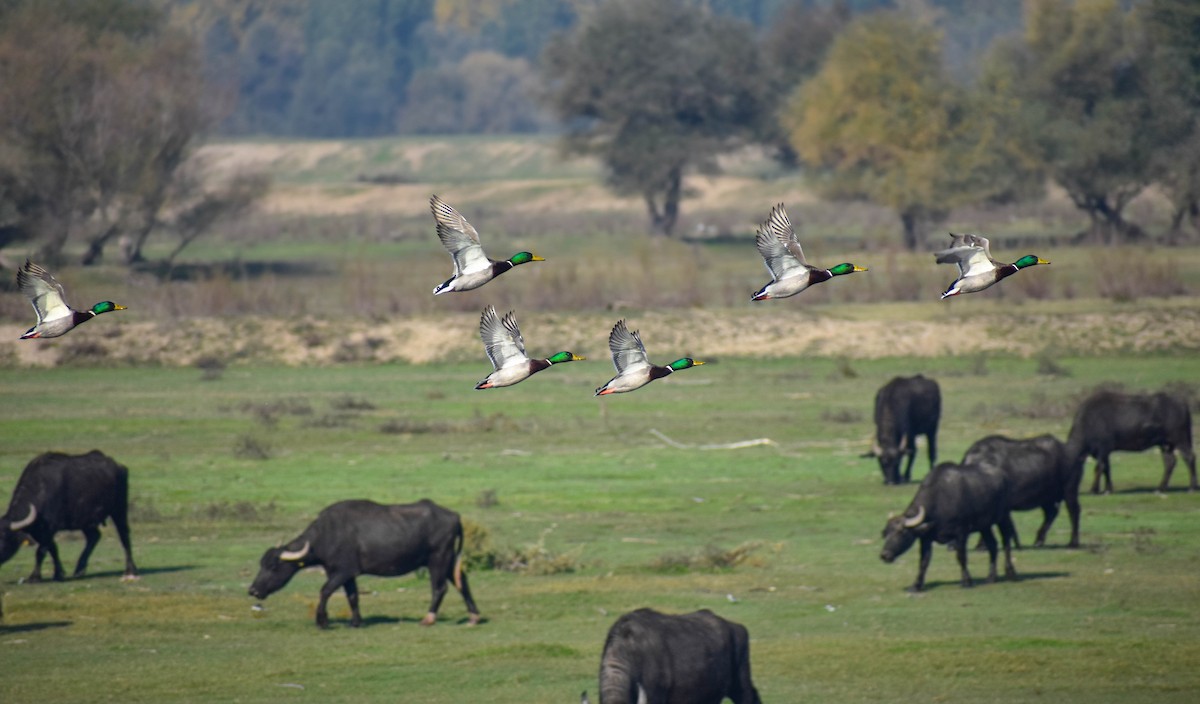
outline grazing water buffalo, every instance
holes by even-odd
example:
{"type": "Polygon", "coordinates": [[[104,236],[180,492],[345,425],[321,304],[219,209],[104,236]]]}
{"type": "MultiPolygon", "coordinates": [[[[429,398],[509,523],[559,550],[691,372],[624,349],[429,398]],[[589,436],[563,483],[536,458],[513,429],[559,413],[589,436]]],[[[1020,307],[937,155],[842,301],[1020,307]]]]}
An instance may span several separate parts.
{"type": "Polygon", "coordinates": [[[63,581],[64,572],[53,535],[61,530],[81,530],[87,540],[72,576],[79,577],[85,573],[89,558],[100,538],[100,527],[111,517],[125,552],[126,561],[124,579],[137,578],[137,570],[132,557],[128,521],[128,469],[96,450],[83,455],[69,455],[55,452],[45,453],[33,459],[25,468],[14,489],[7,512],[0,519],[0,566],[17,552],[26,537],[37,544],[34,569],[26,581],[41,582],[41,565],[47,553],[52,557],[55,581],[63,581]]]}
{"type": "Polygon", "coordinates": [[[249,589],[250,596],[263,599],[282,588],[304,566],[323,566],[327,579],[321,589],[315,621],[320,628],[328,627],[327,600],[340,588],[344,590],[352,612],[351,627],[361,626],[356,579],[358,575],[400,576],[422,567],[428,567],[433,599],[421,625],[432,625],[451,578],[465,601],[472,625],[479,622],[479,613],[472,598],[461,560],[463,531],[459,515],[425,499],[413,504],[385,505],[366,500],[352,500],[335,503],[322,510],[302,534],[284,546],[268,549],[261,558],[259,572],[249,589]]]}
{"type": "MultiPolygon", "coordinates": [[[[761,700],[751,680],[748,631],[744,626],[721,618],[707,609],[680,615],[668,615],[644,608],[622,615],[610,629],[604,646],[599,676],[600,704],[718,704],[727,697],[737,704],[760,704],[761,700]]],[[[585,704],[589,702],[586,691],[580,700],[585,704]]]]}
{"type": "Polygon", "coordinates": [[[1176,462],[1174,451],[1179,450],[1187,464],[1190,474],[1189,491],[1199,490],[1195,456],[1193,449],[1190,411],[1185,400],[1164,392],[1149,394],[1127,394],[1110,391],[1098,391],[1085,400],[1076,413],[1067,443],[1068,450],[1073,452],[1081,466],[1089,456],[1096,458],[1092,494],[1099,494],[1102,475],[1105,482],[1105,493],[1112,493],[1112,487],[1109,454],[1114,451],[1140,451],[1155,447],[1161,448],[1165,473],[1157,490],[1165,493],[1176,462]]]}
{"type": "Polygon", "coordinates": [[[941,406],[940,391],[936,382],[920,375],[910,377],[895,377],[878,391],[875,398],[876,441],[872,451],[863,456],[877,458],[886,484],[898,484],[902,481],[899,469],[902,455],[907,455],[907,463],[903,476],[903,482],[911,481],[912,466],[916,456],[916,436],[926,435],[931,471],[936,460],[936,438],[941,406]]]}
{"type": "Polygon", "coordinates": [[[996,581],[997,543],[990,526],[998,525],[1003,539],[1006,577],[1016,579],[1016,573],[1011,561],[1011,540],[1013,528],[1008,510],[1009,498],[1008,480],[1002,470],[990,464],[961,465],[942,463],[933,469],[921,483],[914,498],[902,515],[889,518],[883,531],[884,545],[880,557],[889,564],[909,549],[916,540],[920,539],[920,560],[917,578],[908,590],[915,592],[923,589],[934,542],[954,545],[961,570],[961,585],[969,588],[973,583],[967,568],[967,539],[972,532],[980,532],[990,557],[989,582],[996,581]]]}
{"type": "MultiPolygon", "coordinates": [[[[1078,496],[1083,467],[1059,440],[1047,434],[1024,440],[1016,440],[996,435],[986,437],[973,444],[964,455],[963,465],[986,464],[998,467],[1005,473],[1009,487],[1009,509],[1020,511],[1042,508],[1044,520],[1037,533],[1035,547],[1043,546],[1048,532],[1059,511],[1059,504],[1065,501],[1071,522],[1071,536],[1068,547],[1079,547],[1079,530],[1080,508],[1078,496]]],[[[1014,531],[1014,543],[1019,547],[1019,541],[1014,531]]]]}

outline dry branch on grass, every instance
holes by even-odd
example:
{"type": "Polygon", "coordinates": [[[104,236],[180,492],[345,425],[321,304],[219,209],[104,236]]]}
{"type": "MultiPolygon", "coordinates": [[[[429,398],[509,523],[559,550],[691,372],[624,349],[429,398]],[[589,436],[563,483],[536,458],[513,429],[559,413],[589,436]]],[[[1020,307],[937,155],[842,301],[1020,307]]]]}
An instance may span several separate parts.
{"type": "Polygon", "coordinates": [[[700,445],[680,443],[670,438],[656,429],[650,429],[649,432],[666,444],[676,449],[721,450],[739,449],[756,446],[765,445],[774,446],[778,444],[768,438],[760,438],[729,443],[708,444],[700,445]]]}

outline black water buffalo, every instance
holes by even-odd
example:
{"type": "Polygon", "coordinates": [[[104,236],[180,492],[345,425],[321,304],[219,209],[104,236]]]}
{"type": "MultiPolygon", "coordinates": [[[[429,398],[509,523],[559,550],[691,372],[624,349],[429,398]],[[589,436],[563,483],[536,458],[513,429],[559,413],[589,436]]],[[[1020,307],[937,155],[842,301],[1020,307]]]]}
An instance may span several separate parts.
{"type": "Polygon", "coordinates": [[[886,484],[897,484],[910,481],[916,453],[916,436],[926,435],[931,471],[936,460],[936,439],[941,407],[940,391],[936,381],[918,375],[911,377],[895,377],[876,393],[874,418],[876,427],[876,439],[873,449],[864,456],[877,458],[886,484]],[[907,455],[907,464],[902,478],[899,470],[902,455],[907,455]]]}
{"type": "Polygon", "coordinates": [[[1185,400],[1164,392],[1149,394],[1129,394],[1099,390],[1084,401],[1076,413],[1067,443],[1068,449],[1075,454],[1081,466],[1089,456],[1096,458],[1092,494],[1099,494],[1102,475],[1105,482],[1105,493],[1112,493],[1112,487],[1109,454],[1114,451],[1140,451],[1159,446],[1163,455],[1164,473],[1158,491],[1165,492],[1176,463],[1174,452],[1179,450],[1187,464],[1190,474],[1189,491],[1199,490],[1195,455],[1193,449],[1190,411],[1185,400]]]}
{"type": "MultiPolygon", "coordinates": [[[[609,630],[603,651],[599,676],[600,704],[718,704],[727,697],[737,704],[760,704],[761,700],[751,680],[748,631],[744,626],[719,617],[707,609],[680,615],[668,615],[644,608],[622,615],[609,630]]],[[[585,704],[589,701],[585,691],[581,700],[585,704]]]]}
{"type": "Polygon", "coordinates": [[[34,569],[26,581],[41,582],[41,565],[47,553],[52,557],[55,581],[63,581],[64,573],[54,536],[60,530],[82,530],[86,541],[72,576],[79,577],[85,573],[89,558],[100,538],[100,527],[111,517],[125,552],[125,579],[135,579],[138,573],[132,557],[128,520],[128,469],[101,452],[96,450],[80,456],[51,452],[36,457],[27,465],[14,488],[7,512],[0,519],[0,565],[15,554],[26,537],[37,544],[34,569]]]}
{"type": "Polygon", "coordinates": [[[1013,528],[1009,511],[1009,485],[1004,472],[996,466],[987,464],[959,465],[944,462],[933,469],[921,483],[914,498],[902,515],[889,518],[883,531],[884,545],[880,558],[889,564],[909,549],[915,540],[920,540],[920,560],[917,578],[908,590],[916,592],[923,589],[934,542],[954,545],[961,570],[961,583],[963,587],[973,586],[967,567],[967,539],[972,532],[979,532],[989,552],[990,564],[988,582],[996,581],[997,543],[990,526],[998,525],[1003,541],[1006,577],[1016,579],[1016,573],[1011,561],[1011,540],[1013,528]]]}
{"type": "MultiPolygon", "coordinates": [[[[997,435],[989,436],[976,442],[967,450],[962,461],[963,465],[987,464],[999,467],[1006,475],[1009,487],[1009,509],[1019,511],[1041,508],[1045,518],[1037,533],[1035,546],[1043,546],[1049,530],[1058,513],[1060,503],[1065,502],[1071,522],[1071,536],[1068,547],[1079,547],[1079,530],[1080,508],[1078,493],[1082,474],[1082,465],[1065,445],[1051,435],[1047,434],[1023,440],[1017,440],[997,435]]],[[[1019,541],[1014,531],[1014,542],[1019,548],[1019,541]]]]}
{"type": "Polygon", "coordinates": [[[268,549],[261,558],[259,572],[249,589],[250,596],[262,599],[284,587],[297,571],[306,566],[323,566],[327,579],[321,589],[315,621],[320,628],[328,627],[327,600],[340,588],[344,589],[352,612],[351,627],[361,625],[356,577],[360,575],[400,576],[422,567],[428,568],[432,592],[431,604],[421,625],[432,625],[451,578],[465,601],[472,626],[479,622],[479,613],[472,598],[461,560],[463,528],[458,514],[425,499],[412,504],[385,505],[366,500],[343,501],[325,507],[302,534],[284,546],[268,549]]]}

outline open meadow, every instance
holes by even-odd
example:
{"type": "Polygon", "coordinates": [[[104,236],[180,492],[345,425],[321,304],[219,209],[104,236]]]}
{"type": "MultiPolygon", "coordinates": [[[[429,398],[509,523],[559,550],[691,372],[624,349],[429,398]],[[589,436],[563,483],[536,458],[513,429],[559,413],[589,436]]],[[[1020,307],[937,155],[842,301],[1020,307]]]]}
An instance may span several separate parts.
{"type": "MultiPolygon", "coordinates": [[[[973,589],[961,589],[954,553],[936,547],[925,593],[909,594],[919,559],[915,547],[892,565],[879,560],[884,521],[907,506],[917,485],[884,486],[870,449],[874,392],[893,376],[922,373],[939,381],[943,402],[938,459],[955,460],[986,434],[1066,436],[1079,401],[1098,385],[1178,390],[1196,405],[1200,390],[1200,247],[1080,248],[1068,244],[1082,219],[1058,198],[1021,210],[955,214],[954,227],[977,221],[1009,261],[1031,248],[1052,261],[984,293],[938,302],[954,271],[884,244],[898,227],[886,212],[815,202],[798,177],[775,174],[760,161],[728,163],[725,177],[700,180],[685,223],[693,235],[679,241],[644,236],[639,203],[604,194],[592,165],[551,160],[546,142],[479,138],[471,140],[213,146],[215,170],[267,165],[277,184],[261,211],[201,242],[169,271],[66,267],[59,276],[73,302],[110,299],[129,306],[56,340],[16,342],[33,312],[15,291],[0,295],[0,500],[6,501],[24,465],[41,452],[102,450],[130,469],[133,548],[142,579],[122,583],[123,556],[110,526],[82,579],[24,585],[35,551],[27,546],[0,568],[0,702],[575,702],[584,688],[594,696],[604,634],[619,614],[644,606],[677,613],[706,607],[749,628],[754,679],[765,702],[1194,702],[1200,687],[1200,493],[1188,493],[1182,465],[1165,495],[1154,492],[1163,471],[1158,451],[1113,455],[1113,495],[1082,497],[1081,549],[1068,551],[1069,522],[1063,511],[1043,547],[1013,553],[1020,579],[986,584],[986,553],[970,553],[973,589]],[[426,575],[359,578],[364,627],[353,630],[342,592],[330,599],[331,629],[320,632],[312,621],[322,574],[310,569],[261,604],[246,594],[264,550],[297,536],[325,505],[350,497],[397,503],[429,498],[460,513],[467,525],[468,573],[484,622],[474,628],[452,588],[432,629],[418,626],[430,599],[426,575]],[[784,301],[750,304],[749,294],[768,280],[753,244],[753,226],[781,199],[797,219],[809,258],[830,264],[848,260],[871,268],[784,301]],[[434,298],[429,291],[449,275],[450,262],[434,236],[427,200],[435,192],[460,209],[500,257],[530,245],[547,258],[474,292],[434,298]],[[479,311],[488,304],[517,313],[531,355],[568,349],[589,359],[549,369],[512,388],[478,392],[471,387],[491,370],[478,339],[479,311]],[[604,340],[621,317],[641,333],[654,363],[689,355],[708,362],[630,394],[596,399],[591,392],[614,374],[604,340]],[[478,152],[489,156],[468,173],[454,167],[478,152]]],[[[79,533],[62,533],[58,544],[69,572],[83,543],[79,533]]],[[[1024,544],[1031,546],[1041,512],[1014,516],[1024,544]]],[[[1131,207],[1137,215],[1157,212],[1149,196],[1131,207]]],[[[922,439],[913,476],[929,471],[922,439]]]]}

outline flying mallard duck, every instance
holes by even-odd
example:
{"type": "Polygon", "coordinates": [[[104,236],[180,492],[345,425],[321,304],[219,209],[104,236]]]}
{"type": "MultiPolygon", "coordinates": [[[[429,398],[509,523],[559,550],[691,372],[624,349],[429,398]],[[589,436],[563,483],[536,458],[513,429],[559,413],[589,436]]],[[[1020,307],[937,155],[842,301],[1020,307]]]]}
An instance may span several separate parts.
{"type": "Polygon", "coordinates": [[[774,280],[752,295],[752,300],[757,301],[794,296],[814,284],[829,280],[833,277],[868,270],[850,263],[843,263],[826,270],[818,269],[808,264],[782,203],[773,208],[768,218],[757,230],[756,246],[774,280]]]}
{"type": "Polygon", "coordinates": [[[935,253],[937,264],[952,263],[959,267],[959,276],[941,296],[942,299],[960,294],[979,292],[1024,268],[1040,264],[1051,264],[1035,255],[1027,255],[1010,264],[1001,264],[991,257],[989,240],[981,236],[970,234],[958,234],[950,233],[953,242],[950,247],[935,253]]]}
{"type": "Polygon", "coordinates": [[[493,306],[488,306],[482,313],[480,321],[480,335],[494,370],[490,375],[475,386],[477,390],[515,385],[533,374],[558,363],[583,360],[584,358],[567,351],[560,352],[546,359],[530,359],[526,354],[524,342],[513,312],[507,313],[501,322],[493,306]]]}
{"type": "Polygon", "coordinates": [[[515,254],[507,260],[499,261],[488,258],[481,246],[478,232],[465,218],[434,194],[429,202],[437,224],[437,233],[442,243],[450,253],[454,262],[454,275],[433,290],[434,295],[452,291],[466,291],[480,287],[515,266],[533,261],[544,261],[544,258],[525,251],[515,254]]]}
{"type": "Polygon", "coordinates": [[[100,314],[126,308],[109,301],[103,301],[96,304],[88,311],[78,311],[73,309],[64,301],[64,289],[47,270],[27,259],[24,265],[17,272],[17,283],[20,290],[30,299],[38,318],[38,323],[19,338],[22,339],[45,338],[57,337],[65,334],[74,328],[100,314]]]}
{"type": "Polygon", "coordinates": [[[628,331],[626,322],[623,318],[615,324],[610,334],[609,345],[617,375],[595,391],[595,396],[634,391],[656,379],[663,377],[674,372],[705,364],[690,358],[681,358],[665,366],[651,365],[638,331],[628,331]]]}

